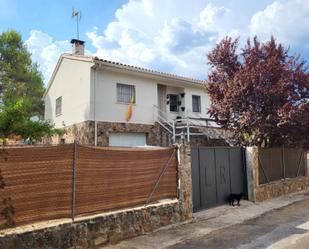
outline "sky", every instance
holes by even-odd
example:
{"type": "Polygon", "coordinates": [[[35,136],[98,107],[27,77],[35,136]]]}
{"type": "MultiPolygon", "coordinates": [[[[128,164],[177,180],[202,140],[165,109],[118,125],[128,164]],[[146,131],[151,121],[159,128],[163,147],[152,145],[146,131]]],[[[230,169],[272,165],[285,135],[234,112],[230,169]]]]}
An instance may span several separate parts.
{"type": "Polygon", "coordinates": [[[70,52],[71,48],[70,40],[76,37],[76,21],[71,18],[72,7],[83,14],[80,23],[80,39],[86,41],[86,53],[107,59],[199,79],[206,79],[209,70],[206,54],[213,49],[216,43],[226,36],[239,37],[241,47],[247,39],[257,35],[261,41],[267,41],[272,35],[286,47],[290,47],[290,54],[300,54],[305,60],[309,61],[309,0],[262,0],[256,1],[248,0],[143,0],[28,0],[0,0],[0,33],[10,29],[14,29],[20,32],[26,45],[31,53],[33,61],[37,62],[44,77],[46,85],[61,53],[70,52]]]}

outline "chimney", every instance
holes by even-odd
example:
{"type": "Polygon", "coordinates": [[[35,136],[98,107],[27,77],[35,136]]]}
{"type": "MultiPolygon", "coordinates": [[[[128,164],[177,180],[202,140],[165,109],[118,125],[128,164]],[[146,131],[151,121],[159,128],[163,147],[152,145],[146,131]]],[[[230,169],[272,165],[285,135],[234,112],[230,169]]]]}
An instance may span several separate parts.
{"type": "Polygon", "coordinates": [[[84,55],[84,45],[85,41],[80,40],[76,39],[72,39],[71,41],[72,47],[72,54],[75,55],[84,55]]]}

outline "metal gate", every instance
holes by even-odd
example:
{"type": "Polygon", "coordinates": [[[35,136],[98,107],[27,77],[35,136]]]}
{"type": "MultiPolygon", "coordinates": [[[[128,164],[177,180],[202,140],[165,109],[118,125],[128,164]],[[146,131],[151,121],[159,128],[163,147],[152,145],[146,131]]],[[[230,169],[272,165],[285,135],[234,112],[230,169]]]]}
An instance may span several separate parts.
{"type": "Polygon", "coordinates": [[[247,197],[247,187],[244,154],[244,150],[239,147],[197,147],[191,149],[192,171],[193,204],[193,212],[221,204],[226,203],[226,197],[231,193],[243,193],[247,197]]]}

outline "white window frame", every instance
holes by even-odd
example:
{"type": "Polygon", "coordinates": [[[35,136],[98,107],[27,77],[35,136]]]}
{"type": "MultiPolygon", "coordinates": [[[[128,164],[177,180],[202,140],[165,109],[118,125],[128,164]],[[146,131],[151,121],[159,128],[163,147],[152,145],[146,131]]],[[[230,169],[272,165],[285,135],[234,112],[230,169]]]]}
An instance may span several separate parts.
{"type": "Polygon", "coordinates": [[[58,116],[62,115],[62,96],[58,97],[56,100],[55,111],[55,115],[58,116]]]}
{"type": "Polygon", "coordinates": [[[199,95],[192,95],[192,112],[199,113],[201,113],[201,96],[199,95]],[[194,103],[195,105],[194,101],[194,98],[197,98],[198,100],[198,106],[197,111],[195,108],[194,103]]]}
{"type": "Polygon", "coordinates": [[[116,95],[117,103],[126,104],[135,104],[136,102],[136,89],[135,85],[124,84],[122,83],[117,83],[116,86],[116,95]],[[124,99],[126,98],[131,98],[128,100],[124,99]],[[128,92],[124,92],[124,91],[128,90],[128,92]],[[129,95],[128,97],[124,95],[129,95]],[[132,99],[133,97],[133,101],[132,103],[132,99]],[[121,93],[122,95],[122,96],[120,95],[121,93]]]}

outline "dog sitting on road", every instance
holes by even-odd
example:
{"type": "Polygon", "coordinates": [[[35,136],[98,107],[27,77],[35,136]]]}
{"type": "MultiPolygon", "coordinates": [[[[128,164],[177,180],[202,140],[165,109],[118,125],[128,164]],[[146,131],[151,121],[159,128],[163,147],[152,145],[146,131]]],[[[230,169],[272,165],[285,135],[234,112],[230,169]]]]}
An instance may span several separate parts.
{"type": "Polygon", "coordinates": [[[227,199],[229,203],[229,205],[235,206],[234,205],[234,201],[237,201],[237,205],[240,206],[240,200],[242,199],[243,195],[243,193],[237,193],[239,194],[231,193],[227,198],[227,199]]]}

